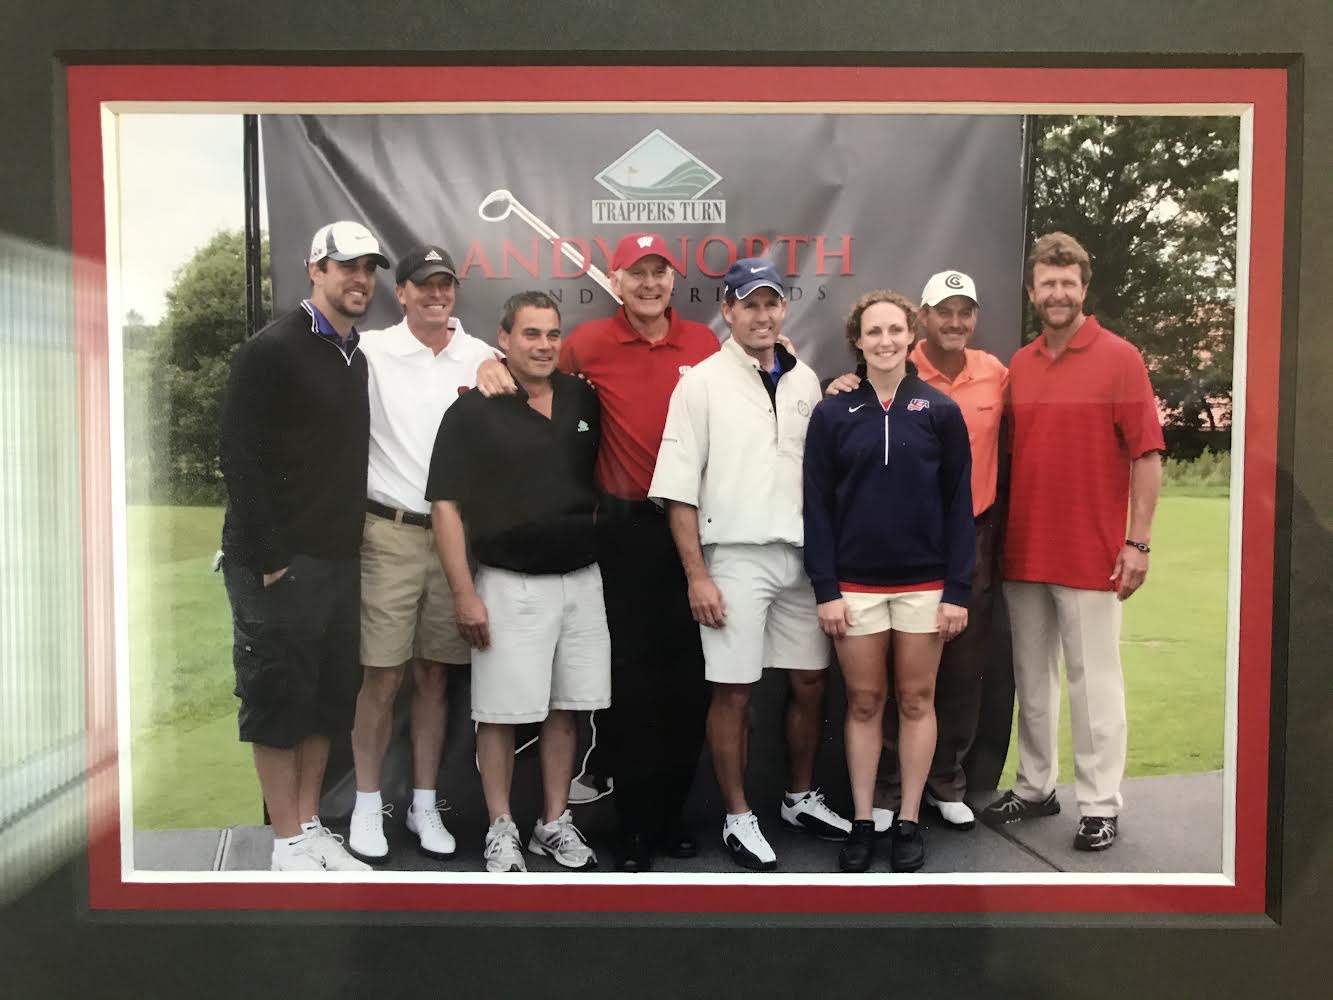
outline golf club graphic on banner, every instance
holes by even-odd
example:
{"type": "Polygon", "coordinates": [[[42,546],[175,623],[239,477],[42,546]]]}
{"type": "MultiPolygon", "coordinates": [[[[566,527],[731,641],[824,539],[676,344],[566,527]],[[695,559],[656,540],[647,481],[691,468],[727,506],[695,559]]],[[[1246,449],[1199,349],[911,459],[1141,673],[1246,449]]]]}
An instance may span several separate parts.
{"type": "Polygon", "coordinates": [[[479,216],[489,222],[502,222],[512,214],[520,218],[542,237],[559,246],[561,252],[609,294],[619,305],[621,301],[604,272],[595,266],[571,243],[563,239],[552,229],[517,200],[511,192],[505,189],[497,189],[486,196],[478,209],[479,216]]]}
{"type": "MultiPolygon", "coordinates": [[[[468,330],[492,341],[502,302],[517,290],[541,289],[559,301],[565,330],[616,307],[607,272],[615,243],[630,231],[659,234],[679,271],[671,305],[683,316],[709,324],[721,336],[721,277],[737,257],[767,256],[783,276],[791,304],[786,330],[800,353],[824,378],[846,370],[850,360],[840,330],[850,302],[867,289],[892,286],[913,296],[932,272],[954,267],[975,277],[990,320],[981,327],[977,343],[1007,357],[1018,344],[1021,278],[1013,262],[1021,245],[1020,119],[1007,116],[800,114],[692,114],[494,114],[342,116],[266,116],[261,119],[276,311],[288,308],[307,294],[302,245],[321,224],[346,217],[366,224],[392,259],[421,242],[444,245],[458,262],[461,285],[457,313],[468,330]]],[[[388,326],[401,318],[388,274],[380,273],[381,288],[362,327],[388,326]]]]}

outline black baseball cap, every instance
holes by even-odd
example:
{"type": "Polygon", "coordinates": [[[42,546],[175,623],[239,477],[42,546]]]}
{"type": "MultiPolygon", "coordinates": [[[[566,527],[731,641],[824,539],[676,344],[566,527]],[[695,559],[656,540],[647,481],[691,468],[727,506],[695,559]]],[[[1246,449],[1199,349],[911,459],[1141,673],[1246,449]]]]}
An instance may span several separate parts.
{"type": "Polygon", "coordinates": [[[417,284],[423,284],[431,277],[437,274],[446,274],[458,281],[458,277],[453,260],[448,252],[437,246],[431,245],[423,245],[411,250],[400,259],[395,270],[396,283],[400,285],[408,281],[417,284]]]}

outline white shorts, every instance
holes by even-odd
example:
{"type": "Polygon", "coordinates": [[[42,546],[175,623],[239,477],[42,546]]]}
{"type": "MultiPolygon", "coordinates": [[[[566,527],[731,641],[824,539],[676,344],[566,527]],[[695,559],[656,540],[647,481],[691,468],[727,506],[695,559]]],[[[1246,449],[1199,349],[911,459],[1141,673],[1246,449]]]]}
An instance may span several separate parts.
{"type": "Polygon", "coordinates": [[[908,633],[938,633],[937,611],[942,598],[942,587],[932,589],[873,593],[844,590],[843,597],[851,614],[853,625],[848,628],[847,635],[854,636],[874,634],[891,630],[908,633]]]}
{"type": "Polygon", "coordinates": [[[804,569],[802,549],[781,542],[758,545],[716,544],[705,548],[705,557],[711,577],[722,593],[726,623],[720,628],[700,626],[706,678],[709,682],[743,684],[759,681],[764,668],[811,670],[825,669],[830,661],[830,642],[820,629],[813,589],[804,569]]]}
{"type": "Polygon", "coordinates": [[[512,724],[543,721],[551,710],[590,710],[610,706],[610,640],[606,622],[601,575],[596,564],[566,574],[530,575],[482,565],[476,575],[476,591],[488,610],[490,648],[472,651],[471,691],[472,717],[477,722],[512,724]]]}

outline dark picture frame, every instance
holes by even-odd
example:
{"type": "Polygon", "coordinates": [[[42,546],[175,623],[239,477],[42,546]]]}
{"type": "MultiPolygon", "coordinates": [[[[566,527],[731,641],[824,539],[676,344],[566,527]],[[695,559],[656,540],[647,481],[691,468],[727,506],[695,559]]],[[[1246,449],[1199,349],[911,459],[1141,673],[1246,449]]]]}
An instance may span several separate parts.
{"type": "MultiPolygon", "coordinates": [[[[424,7],[392,1],[375,9],[336,0],[318,6],[273,0],[261,9],[229,3],[200,12],[152,1],[90,18],[82,6],[56,0],[15,10],[5,37],[9,99],[0,105],[0,123],[20,151],[0,162],[0,229],[35,243],[70,249],[80,237],[71,221],[91,208],[72,194],[69,171],[83,151],[68,145],[67,69],[75,65],[214,64],[219,78],[244,82],[250,65],[320,65],[330,79],[350,65],[546,64],[805,65],[1006,68],[1265,69],[1285,81],[1284,156],[1265,151],[1285,187],[1280,229],[1265,249],[1281,256],[1279,317],[1259,333],[1275,339],[1273,421],[1271,625],[1245,637],[1270,652],[1273,669],[1262,720],[1247,721],[1271,749],[1257,776],[1270,792],[1260,814],[1242,817],[1262,834],[1265,872],[1248,916],[1156,913],[1129,904],[1120,912],[1052,912],[1038,899],[1027,912],[799,915],[710,912],[703,898],[676,914],[563,913],[204,913],[195,905],[173,913],[124,914],[98,907],[89,880],[119,876],[102,824],[91,827],[90,854],[67,862],[2,910],[0,949],[15,996],[155,996],[187,986],[197,996],[381,995],[425,987],[470,993],[678,996],[689,992],[781,995],[795,986],[854,995],[892,990],[923,996],[1326,996],[1333,967],[1326,931],[1333,908],[1332,810],[1333,698],[1325,660],[1333,613],[1326,598],[1333,555],[1333,459],[1325,443],[1333,415],[1333,355],[1317,290],[1333,271],[1327,219],[1333,216],[1333,90],[1333,10],[1319,0],[1289,0],[1256,11],[1211,0],[1181,6],[1134,0],[1104,7],[972,0],[899,14],[869,5],[777,5],[737,14],[697,1],[616,11],[603,4],[424,7]]],[[[96,266],[75,258],[71,298],[94,310],[96,266]]],[[[100,608],[108,554],[85,544],[87,590],[100,608]]],[[[84,493],[88,538],[99,538],[109,498],[96,487],[84,493]]],[[[90,814],[106,792],[105,759],[89,761],[90,814]]],[[[89,747],[107,738],[95,688],[88,709],[89,747]]],[[[85,647],[106,641],[109,621],[86,620],[85,647]]],[[[85,366],[80,384],[86,403],[103,403],[85,366]]],[[[703,77],[699,87],[715,98],[724,85],[703,77]]],[[[97,341],[78,344],[95,367],[97,341]]],[[[94,447],[81,456],[94,466],[106,460],[94,447]]]]}
{"type": "MultiPolygon", "coordinates": [[[[105,145],[110,117],[118,112],[175,106],[241,108],[250,114],[268,107],[371,112],[430,106],[432,102],[571,105],[600,103],[614,87],[628,109],[649,101],[695,104],[720,85],[733,104],[788,102],[795,108],[850,103],[854,107],[892,106],[918,112],[974,103],[997,110],[1041,113],[1055,91],[1067,108],[1178,115],[1181,108],[1216,114],[1239,114],[1243,123],[1241,273],[1242,330],[1270,329],[1280,322],[1286,83],[1281,70],[1256,68],[1194,69],[887,67],[584,66],[344,67],[334,81],[323,66],[250,66],[242,76],[215,66],[107,65],[68,68],[73,242],[76,256],[114,279],[115,207],[103,183],[116,157],[105,145]],[[360,96],[373,89],[380,99],[368,105],[360,96]]],[[[226,909],[231,908],[774,913],[1011,912],[1259,913],[1264,909],[1267,850],[1262,818],[1267,812],[1269,649],[1259,638],[1271,631],[1277,428],[1275,407],[1280,342],[1246,335],[1236,353],[1246,358],[1241,401],[1243,480],[1233,495],[1242,519],[1239,573],[1239,658],[1234,766],[1236,796],[1233,865],[1220,878],[1185,882],[1165,876],[1066,880],[959,878],[940,884],[871,884],[838,878],[805,880],[797,890],[784,880],[702,879],[682,884],[654,879],[497,882],[483,876],[434,884],[386,884],[380,879],[295,884],[238,876],[167,879],[127,871],[115,768],[99,768],[90,813],[90,905],[96,908],[226,909]]],[[[87,295],[76,303],[81,369],[84,458],[87,658],[90,719],[117,719],[115,636],[115,610],[114,524],[93,500],[113,491],[114,403],[109,384],[106,289],[93,278],[87,295]]],[[[90,766],[117,755],[117,727],[109,726],[90,745],[90,766]]]]}

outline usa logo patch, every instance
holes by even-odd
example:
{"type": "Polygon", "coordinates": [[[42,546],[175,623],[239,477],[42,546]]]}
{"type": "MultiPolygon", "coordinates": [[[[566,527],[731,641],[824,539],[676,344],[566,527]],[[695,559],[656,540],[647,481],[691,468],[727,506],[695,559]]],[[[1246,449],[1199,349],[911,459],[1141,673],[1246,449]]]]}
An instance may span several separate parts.
{"type": "Polygon", "coordinates": [[[929,408],[930,404],[928,400],[917,398],[913,398],[908,403],[907,408],[908,412],[925,410],[929,408]]]}

